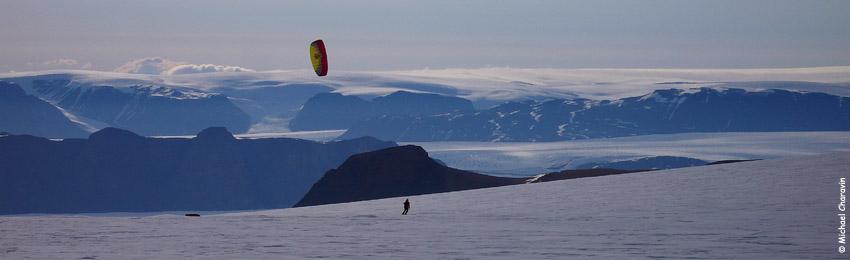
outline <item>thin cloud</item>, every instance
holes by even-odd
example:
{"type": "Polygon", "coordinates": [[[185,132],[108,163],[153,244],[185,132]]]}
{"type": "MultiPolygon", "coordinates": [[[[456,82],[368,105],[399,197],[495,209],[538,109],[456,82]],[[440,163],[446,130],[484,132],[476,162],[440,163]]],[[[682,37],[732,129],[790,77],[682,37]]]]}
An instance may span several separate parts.
{"type": "Polygon", "coordinates": [[[170,75],[190,74],[199,73],[222,72],[254,72],[254,70],[236,66],[230,66],[210,64],[186,64],[180,65],[171,68],[163,74],[170,75]]]}
{"type": "Polygon", "coordinates": [[[190,64],[186,62],[179,61],[175,61],[160,57],[148,57],[128,62],[113,71],[117,72],[139,74],[162,75],[173,75],[216,72],[253,72],[254,70],[236,66],[232,66],[211,64],[190,64]]]}
{"type": "Polygon", "coordinates": [[[50,60],[35,62],[28,62],[26,65],[31,68],[39,70],[62,69],[91,69],[92,65],[91,63],[83,63],[75,59],[69,58],[59,58],[50,60]]]}
{"type": "Polygon", "coordinates": [[[42,63],[43,65],[52,66],[74,66],[80,63],[77,60],[73,59],[55,59],[53,60],[49,60],[42,63]]]}
{"type": "Polygon", "coordinates": [[[115,69],[114,71],[124,73],[139,74],[143,74],[158,75],[174,67],[179,65],[186,64],[185,62],[174,61],[170,60],[160,57],[147,57],[140,59],[130,61],[115,69]]]}

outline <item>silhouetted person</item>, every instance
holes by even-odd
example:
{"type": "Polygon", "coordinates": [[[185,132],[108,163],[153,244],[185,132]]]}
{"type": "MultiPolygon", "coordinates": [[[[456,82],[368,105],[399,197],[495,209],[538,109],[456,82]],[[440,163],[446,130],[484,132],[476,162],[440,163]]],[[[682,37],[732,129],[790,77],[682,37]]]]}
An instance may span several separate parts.
{"type": "Polygon", "coordinates": [[[407,215],[408,211],[410,208],[410,203],[408,199],[407,198],[403,204],[404,206],[404,210],[402,214],[403,215],[407,215]]]}

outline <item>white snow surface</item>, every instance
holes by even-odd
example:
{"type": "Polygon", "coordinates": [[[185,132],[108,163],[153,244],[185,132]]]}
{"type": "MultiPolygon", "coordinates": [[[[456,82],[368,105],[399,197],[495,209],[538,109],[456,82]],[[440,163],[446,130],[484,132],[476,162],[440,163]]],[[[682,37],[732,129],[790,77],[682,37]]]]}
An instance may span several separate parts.
{"type": "Polygon", "coordinates": [[[839,177],[850,178],[850,153],[843,152],[816,156],[778,159],[580,179],[408,197],[412,204],[411,215],[400,216],[402,198],[396,198],[313,207],[186,217],[178,215],[130,216],[36,215],[0,216],[0,259],[119,259],[138,258],[171,259],[194,257],[222,259],[279,259],[302,258],[359,259],[428,259],[443,258],[506,259],[554,259],[577,258],[608,259],[661,258],[686,259],[825,259],[845,257],[837,252],[839,177]]]}
{"type": "Polygon", "coordinates": [[[733,132],[729,133],[694,133],[651,135],[552,142],[425,142],[404,143],[422,146],[431,156],[455,168],[496,175],[513,176],[532,176],[536,174],[574,168],[585,163],[619,161],[654,156],[673,156],[688,157],[708,161],[754,159],[766,159],[819,154],[840,151],[850,151],[850,132],[733,132]]]}

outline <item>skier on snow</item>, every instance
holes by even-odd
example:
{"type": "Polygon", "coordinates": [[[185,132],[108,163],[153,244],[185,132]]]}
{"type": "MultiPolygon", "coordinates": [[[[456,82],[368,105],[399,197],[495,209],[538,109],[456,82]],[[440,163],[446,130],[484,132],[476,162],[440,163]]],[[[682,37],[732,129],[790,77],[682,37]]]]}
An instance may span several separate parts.
{"type": "Polygon", "coordinates": [[[403,202],[404,208],[402,215],[407,215],[408,211],[410,207],[410,203],[408,199],[406,199],[404,203],[403,202]]]}

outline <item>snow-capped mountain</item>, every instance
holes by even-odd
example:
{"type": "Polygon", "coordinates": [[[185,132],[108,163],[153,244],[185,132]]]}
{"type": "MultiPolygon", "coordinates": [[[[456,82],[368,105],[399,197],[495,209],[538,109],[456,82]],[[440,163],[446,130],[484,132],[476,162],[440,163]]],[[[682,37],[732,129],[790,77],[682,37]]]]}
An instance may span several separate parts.
{"type": "MultiPolygon", "coordinates": [[[[850,96],[850,67],[822,67],[820,68],[704,70],[658,69],[524,69],[502,68],[362,72],[336,71],[327,77],[317,78],[309,71],[228,72],[150,75],[75,70],[9,73],[0,74],[0,80],[18,83],[26,92],[59,107],[71,120],[82,124],[91,131],[109,126],[127,128],[146,135],[189,135],[209,126],[225,126],[235,132],[263,133],[289,131],[289,123],[310,98],[318,94],[331,92],[370,100],[400,91],[423,94],[431,94],[468,99],[478,110],[486,110],[497,104],[529,101],[539,103],[554,99],[581,101],[615,100],[672,88],[687,89],[698,87],[725,88],[740,88],[749,91],[772,89],[850,96]]],[[[501,124],[506,129],[513,126],[501,124]]],[[[535,138],[532,133],[527,139],[535,138]]]]}
{"type": "Polygon", "coordinates": [[[246,132],[250,126],[250,117],[234,105],[223,95],[205,92],[190,88],[156,84],[144,81],[129,81],[116,84],[103,85],[78,79],[76,74],[50,74],[37,76],[5,79],[19,84],[28,92],[76,116],[102,124],[131,130],[144,135],[179,135],[196,133],[206,127],[215,126],[226,127],[236,132],[246,132]]]}
{"type": "Polygon", "coordinates": [[[826,94],[780,90],[749,91],[735,88],[699,88],[695,89],[673,89],[657,90],[645,95],[614,100],[562,99],[543,101],[510,102],[482,111],[424,116],[396,116],[388,115],[372,118],[356,123],[340,138],[352,138],[362,136],[373,136],[384,140],[407,141],[549,141],[692,132],[798,131],[850,131],[850,104],[850,98],[826,94]]]}

